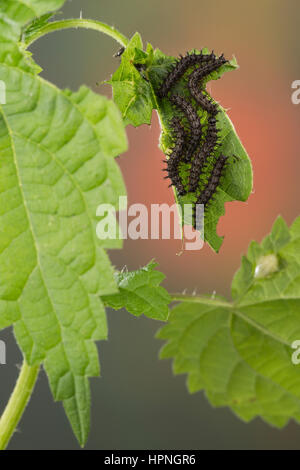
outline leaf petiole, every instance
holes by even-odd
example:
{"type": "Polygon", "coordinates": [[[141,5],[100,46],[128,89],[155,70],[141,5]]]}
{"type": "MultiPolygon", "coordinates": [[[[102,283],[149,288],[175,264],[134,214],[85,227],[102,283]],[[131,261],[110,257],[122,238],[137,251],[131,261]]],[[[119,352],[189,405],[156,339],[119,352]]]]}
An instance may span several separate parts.
{"type": "Polygon", "coordinates": [[[182,301],[192,303],[198,303],[206,305],[211,305],[215,307],[220,307],[232,309],[233,307],[232,303],[228,302],[224,300],[215,299],[213,298],[196,296],[196,295],[189,296],[185,294],[172,294],[171,297],[172,297],[172,301],[182,301]]]}
{"type": "Polygon", "coordinates": [[[112,26],[111,26],[99,21],[88,19],[83,19],[80,18],[76,19],[68,19],[57,21],[51,22],[42,27],[36,32],[31,35],[26,39],[24,41],[26,48],[33,44],[36,40],[52,32],[65,29],[76,28],[81,28],[95,30],[103,33],[109,36],[117,41],[121,45],[125,47],[128,45],[129,41],[125,36],[112,26]]]}

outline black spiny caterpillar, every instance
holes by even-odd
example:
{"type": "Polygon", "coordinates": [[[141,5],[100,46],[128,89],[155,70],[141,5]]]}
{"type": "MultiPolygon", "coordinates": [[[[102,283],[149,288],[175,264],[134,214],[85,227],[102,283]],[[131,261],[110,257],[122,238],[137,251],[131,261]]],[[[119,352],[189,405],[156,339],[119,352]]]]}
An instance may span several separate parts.
{"type": "Polygon", "coordinates": [[[197,188],[199,181],[200,176],[208,160],[212,153],[216,148],[218,141],[218,132],[217,125],[216,116],[218,112],[217,105],[211,103],[214,107],[213,113],[209,116],[205,140],[196,153],[192,161],[191,166],[189,182],[189,192],[195,192],[197,188]]]}
{"type": "Polygon", "coordinates": [[[170,178],[171,182],[171,186],[175,186],[177,191],[178,195],[184,195],[186,192],[180,178],[178,168],[179,163],[181,162],[184,154],[185,146],[185,130],[178,118],[174,117],[171,122],[170,126],[173,130],[175,141],[175,145],[172,150],[169,156],[168,160],[163,161],[167,164],[167,168],[162,171],[168,171],[168,176],[164,178],[170,178]]]}
{"type": "Polygon", "coordinates": [[[223,55],[217,58],[213,52],[206,55],[201,52],[200,54],[189,54],[179,59],[167,76],[158,93],[159,98],[167,98],[175,109],[175,115],[170,124],[174,134],[175,145],[166,162],[168,175],[171,180],[171,186],[175,186],[178,194],[182,196],[188,192],[193,193],[197,192],[198,196],[194,209],[194,227],[197,228],[197,204],[203,204],[205,210],[216,192],[228,161],[228,157],[224,155],[215,156],[215,152],[219,143],[219,135],[220,131],[217,127],[217,116],[220,110],[219,106],[206,94],[204,83],[208,76],[228,62],[223,55]],[[184,77],[184,83],[183,96],[177,93],[171,94],[170,92],[177,82],[184,77]],[[188,180],[183,184],[181,173],[181,163],[186,164],[188,180]],[[203,126],[198,112],[199,106],[207,116],[207,126],[203,126]],[[201,174],[205,175],[207,183],[201,193],[198,192],[201,174]],[[211,167],[215,158],[216,159],[212,171],[211,167]],[[185,73],[192,68],[186,78],[185,73]]]}
{"type": "Polygon", "coordinates": [[[202,135],[202,127],[201,123],[200,118],[197,113],[192,104],[187,101],[186,99],[179,95],[171,95],[170,100],[177,108],[183,112],[185,116],[188,121],[190,129],[190,135],[189,144],[186,153],[186,160],[188,163],[191,159],[197,147],[200,142],[202,135]]]}
{"type": "Polygon", "coordinates": [[[214,167],[210,176],[207,184],[197,199],[196,204],[194,208],[194,225],[196,228],[196,210],[197,204],[204,204],[204,210],[206,210],[207,206],[216,192],[220,182],[220,180],[223,175],[226,165],[228,161],[228,156],[221,155],[216,162],[214,167]]]}
{"type": "Polygon", "coordinates": [[[180,56],[176,63],[165,79],[157,94],[161,98],[167,97],[168,93],[173,87],[182,77],[187,70],[191,67],[197,65],[201,65],[215,60],[216,58],[214,53],[208,54],[203,54],[202,52],[199,54],[189,54],[188,52],[186,56],[180,56]]]}
{"type": "Polygon", "coordinates": [[[189,192],[193,192],[197,189],[199,181],[200,176],[204,168],[207,158],[207,153],[206,155],[201,147],[200,149],[198,149],[195,155],[191,164],[191,166],[189,178],[189,192]]]}
{"type": "Polygon", "coordinates": [[[205,110],[211,113],[213,112],[214,108],[213,109],[214,104],[208,100],[208,99],[202,92],[202,81],[209,75],[214,71],[218,69],[223,65],[228,62],[223,55],[202,67],[204,68],[200,67],[190,74],[188,83],[188,87],[191,94],[198,104],[205,110]]]}

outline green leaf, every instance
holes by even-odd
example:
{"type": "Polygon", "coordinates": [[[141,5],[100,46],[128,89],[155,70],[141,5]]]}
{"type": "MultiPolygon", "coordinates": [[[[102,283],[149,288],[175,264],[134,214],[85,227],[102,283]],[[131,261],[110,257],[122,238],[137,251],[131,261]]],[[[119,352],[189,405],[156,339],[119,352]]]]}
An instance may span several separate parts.
{"type": "MultiPolygon", "coordinates": [[[[115,104],[83,87],[76,93],[62,91],[40,77],[28,57],[13,44],[0,43],[0,75],[6,86],[7,104],[0,106],[0,154],[0,329],[13,325],[17,341],[29,365],[43,363],[49,378],[50,385],[55,399],[62,400],[75,434],[82,445],[86,441],[89,429],[90,399],[88,377],[99,375],[98,355],[94,341],[107,338],[105,308],[99,296],[117,292],[114,272],[105,250],[112,243],[96,237],[96,209],[102,202],[117,207],[119,196],[126,194],[124,184],[114,157],[126,150],[127,144],[123,123],[115,104]]],[[[46,9],[45,2],[39,2],[38,9],[46,9]]],[[[46,2],[50,6],[56,2],[46,2]]]]}
{"type": "Polygon", "coordinates": [[[131,313],[136,316],[140,316],[143,314],[148,317],[153,319],[165,321],[169,314],[168,304],[172,301],[167,291],[160,285],[165,276],[155,269],[158,263],[150,262],[147,266],[132,272],[123,271],[117,274],[116,278],[119,289],[119,292],[113,295],[101,296],[105,305],[111,307],[116,310],[118,310],[124,307],[131,313]]]}
{"type": "MultiPolygon", "coordinates": [[[[278,269],[274,271],[277,272],[284,263],[279,252],[290,242],[291,236],[290,231],[283,219],[280,216],[275,223],[271,232],[260,245],[256,242],[252,242],[249,248],[247,256],[242,258],[242,266],[235,276],[232,285],[232,296],[237,303],[246,304],[249,298],[251,304],[251,298],[257,299],[262,299],[266,296],[269,297],[272,289],[274,279],[280,276],[273,276],[274,273],[265,271],[265,276],[261,278],[257,275],[262,266],[273,268],[274,262],[270,265],[270,256],[277,260],[278,269]],[[265,288],[269,289],[265,292],[262,292],[265,288]]],[[[287,280],[286,271],[282,272],[280,269],[281,276],[283,274],[287,280]]],[[[293,263],[289,269],[294,269],[293,263]]],[[[275,297],[277,297],[276,288],[275,289],[275,297]]]]}
{"type": "Polygon", "coordinates": [[[133,37],[123,53],[120,66],[113,75],[110,81],[105,82],[112,85],[113,91],[113,97],[119,108],[121,110],[122,116],[126,125],[131,124],[136,127],[145,123],[150,125],[151,121],[152,111],[154,107],[152,90],[150,84],[137,69],[134,64],[141,64],[146,63],[148,54],[144,53],[142,41],[140,36],[137,32],[133,37]]]}
{"type": "Polygon", "coordinates": [[[6,16],[21,25],[24,25],[30,21],[35,19],[45,14],[56,10],[62,7],[66,0],[5,0],[0,7],[0,11],[6,16]]]}
{"type": "Polygon", "coordinates": [[[174,373],[187,373],[189,390],[193,392],[203,389],[211,403],[216,406],[228,406],[246,422],[259,415],[267,422],[281,428],[291,419],[300,420],[300,380],[299,369],[292,361],[292,343],[300,337],[300,217],[289,229],[281,217],[276,222],[270,235],[260,245],[252,242],[247,257],[243,258],[242,266],[233,281],[233,292],[234,302],[231,304],[219,299],[214,300],[196,297],[188,299],[175,307],[170,314],[170,323],[159,332],[158,337],[168,341],[161,353],[161,357],[174,357],[174,373]],[[264,263],[264,276],[257,274],[264,263]],[[278,263],[274,263],[274,258],[270,261],[269,256],[277,257],[278,263]]]}

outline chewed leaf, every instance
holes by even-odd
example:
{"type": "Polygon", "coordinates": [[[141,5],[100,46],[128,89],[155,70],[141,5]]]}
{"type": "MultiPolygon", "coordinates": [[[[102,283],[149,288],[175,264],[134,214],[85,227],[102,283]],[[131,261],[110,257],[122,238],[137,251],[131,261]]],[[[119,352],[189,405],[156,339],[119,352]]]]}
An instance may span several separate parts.
{"type": "MultiPolygon", "coordinates": [[[[217,123],[219,145],[212,154],[209,161],[222,155],[228,156],[230,161],[222,177],[216,193],[205,211],[204,239],[215,251],[219,251],[223,240],[217,233],[217,226],[220,217],[225,214],[225,203],[235,200],[246,201],[251,193],[253,183],[252,178],[252,167],[248,156],[225,110],[206,92],[206,95],[218,108],[217,123]]],[[[175,111],[168,97],[158,100],[158,106],[162,127],[162,133],[160,141],[160,146],[164,153],[168,154],[174,145],[170,123],[175,111]]],[[[204,189],[212,169],[211,163],[203,169],[200,178],[198,192],[189,192],[188,185],[190,164],[181,164],[181,170],[182,180],[186,186],[187,194],[182,197],[174,188],[176,198],[183,208],[184,204],[194,204],[198,196],[204,189]]],[[[156,51],[149,75],[157,92],[166,78],[167,72],[170,68],[169,59],[167,60],[160,51],[156,51]]],[[[189,101],[195,107],[204,130],[207,125],[209,114],[194,102],[189,94],[187,83],[190,71],[189,69],[180,80],[176,82],[170,94],[179,94],[189,101]]],[[[205,84],[210,80],[219,79],[225,72],[237,69],[237,63],[235,57],[233,59],[208,75],[204,81],[205,84]]],[[[208,55],[210,51],[203,49],[201,54],[208,55]]],[[[198,55],[201,51],[193,51],[198,55]]]]}
{"type": "MultiPolygon", "coordinates": [[[[189,94],[188,85],[188,78],[192,70],[189,67],[179,79],[174,81],[169,94],[160,99],[160,88],[165,82],[170,71],[176,62],[176,58],[166,56],[158,49],[154,51],[150,44],[144,52],[141,40],[139,35],[135,35],[122,56],[121,65],[110,81],[114,91],[114,99],[121,110],[126,123],[136,126],[150,123],[152,110],[156,109],[158,113],[162,130],[160,141],[160,147],[167,157],[175,146],[171,123],[178,114],[171,99],[171,95],[179,94],[193,106],[201,122],[202,128],[206,130],[209,117],[208,112],[201,108],[189,94]]],[[[236,200],[245,202],[251,193],[253,183],[252,166],[246,151],[243,146],[225,109],[215,101],[205,91],[205,97],[218,108],[217,121],[218,144],[210,154],[207,164],[196,179],[197,190],[189,188],[189,174],[191,170],[191,164],[183,162],[175,171],[174,167],[171,174],[176,174],[176,181],[182,180],[177,186],[171,178],[172,183],[176,188],[174,192],[176,201],[182,206],[186,204],[194,204],[208,182],[212,171],[214,161],[222,155],[228,156],[228,163],[213,197],[209,202],[205,210],[204,239],[215,251],[219,251],[222,244],[223,238],[217,234],[217,227],[220,217],[225,214],[225,203],[236,200]],[[183,184],[186,190],[181,190],[183,184]]],[[[225,72],[237,69],[237,62],[234,57],[231,61],[224,63],[214,70],[207,74],[203,82],[203,86],[210,80],[218,80],[225,72]]],[[[210,56],[208,49],[202,49],[202,55],[210,56]]],[[[192,131],[188,128],[186,137],[191,139],[192,131]]],[[[191,51],[196,55],[201,51],[191,51]]],[[[187,128],[186,118],[183,122],[187,128]]]]}

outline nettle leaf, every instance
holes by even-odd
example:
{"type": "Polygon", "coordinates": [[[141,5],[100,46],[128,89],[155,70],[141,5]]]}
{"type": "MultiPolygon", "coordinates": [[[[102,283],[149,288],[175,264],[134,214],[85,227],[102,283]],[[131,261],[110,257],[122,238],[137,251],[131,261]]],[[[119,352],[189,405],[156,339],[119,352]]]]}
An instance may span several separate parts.
{"type": "Polygon", "coordinates": [[[124,307],[131,313],[136,316],[144,315],[157,320],[166,321],[169,313],[168,305],[171,301],[169,294],[164,288],[160,286],[165,277],[162,273],[156,270],[157,263],[151,262],[146,266],[136,271],[130,272],[125,270],[116,274],[116,280],[119,288],[119,292],[115,294],[101,297],[105,305],[111,307],[116,310],[118,310],[124,307]]]}
{"type": "Polygon", "coordinates": [[[6,42],[14,41],[18,41],[20,39],[21,33],[21,28],[19,24],[8,17],[0,11],[0,35],[1,43],[6,42]]]}
{"type": "Polygon", "coordinates": [[[148,54],[143,52],[143,44],[140,36],[137,32],[133,37],[123,53],[121,60],[121,64],[110,80],[106,82],[112,85],[113,91],[113,97],[119,108],[121,110],[122,116],[126,125],[130,124],[136,127],[145,123],[150,125],[152,113],[154,108],[153,99],[153,94],[151,86],[134,64],[147,64],[148,54]]]}
{"type": "Polygon", "coordinates": [[[164,358],[174,357],[174,370],[175,374],[188,373],[188,386],[191,393],[203,389],[211,403],[216,406],[228,406],[246,422],[259,415],[267,422],[279,427],[283,426],[292,418],[300,422],[300,380],[299,369],[292,361],[292,343],[300,338],[300,217],[289,230],[282,218],[278,218],[270,235],[260,245],[253,243],[250,247],[247,257],[243,258],[242,266],[233,281],[233,294],[234,300],[232,304],[219,300],[196,298],[177,305],[171,312],[169,324],[159,332],[158,337],[168,341],[160,356],[164,358]],[[278,263],[274,262],[277,257],[278,263]]]}
{"type": "Polygon", "coordinates": [[[60,8],[65,4],[65,0],[4,0],[1,5],[1,12],[5,14],[9,18],[10,18],[21,25],[24,25],[30,21],[35,19],[45,14],[56,10],[60,8]]]}
{"type": "Polygon", "coordinates": [[[111,247],[111,241],[99,240],[96,235],[96,209],[102,203],[109,203],[116,207],[120,196],[125,194],[124,184],[114,157],[127,149],[127,142],[121,117],[114,103],[84,87],[77,92],[62,91],[40,77],[27,57],[13,45],[0,44],[0,76],[6,85],[7,104],[0,107],[0,329],[13,325],[16,338],[28,364],[44,364],[55,400],[62,400],[75,434],[82,445],[85,441],[89,431],[90,397],[88,377],[99,375],[98,353],[94,341],[107,338],[105,308],[99,296],[118,292],[114,271],[104,248],[111,247]]]}
{"type": "MultiPolygon", "coordinates": [[[[160,147],[165,154],[169,153],[174,144],[170,124],[171,120],[174,115],[174,108],[167,97],[161,100],[157,96],[157,92],[165,79],[171,66],[177,59],[165,55],[158,48],[154,51],[151,45],[147,46],[146,52],[142,51],[143,46],[139,35],[135,35],[123,54],[121,65],[110,81],[114,91],[114,99],[121,110],[126,123],[136,126],[146,123],[150,125],[153,108],[158,112],[162,130],[160,141],[160,147]]],[[[236,200],[246,201],[251,193],[253,184],[252,166],[248,156],[225,109],[213,100],[217,104],[220,111],[217,116],[220,146],[214,153],[214,158],[222,154],[232,158],[215,196],[209,205],[205,213],[204,239],[215,251],[219,251],[224,238],[217,234],[217,227],[220,217],[225,214],[225,203],[236,200]]],[[[174,188],[176,201],[182,206],[195,203],[197,197],[204,188],[212,169],[213,161],[211,161],[202,176],[197,193],[191,193],[179,198],[174,188]]],[[[219,79],[224,73],[238,68],[236,60],[234,57],[230,62],[224,65],[208,76],[206,82],[219,79]]],[[[187,78],[189,70],[172,91],[188,97],[189,101],[193,100],[187,93],[187,78]]],[[[208,118],[207,113],[194,103],[205,129],[208,118]]],[[[183,164],[181,169],[183,182],[187,184],[187,177],[191,164],[183,164]]],[[[202,49],[202,53],[209,54],[209,49],[202,49]]],[[[188,223],[185,218],[181,224],[188,223]]],[[[201,51],[194,50],[195,54],[201,51]]]]}

